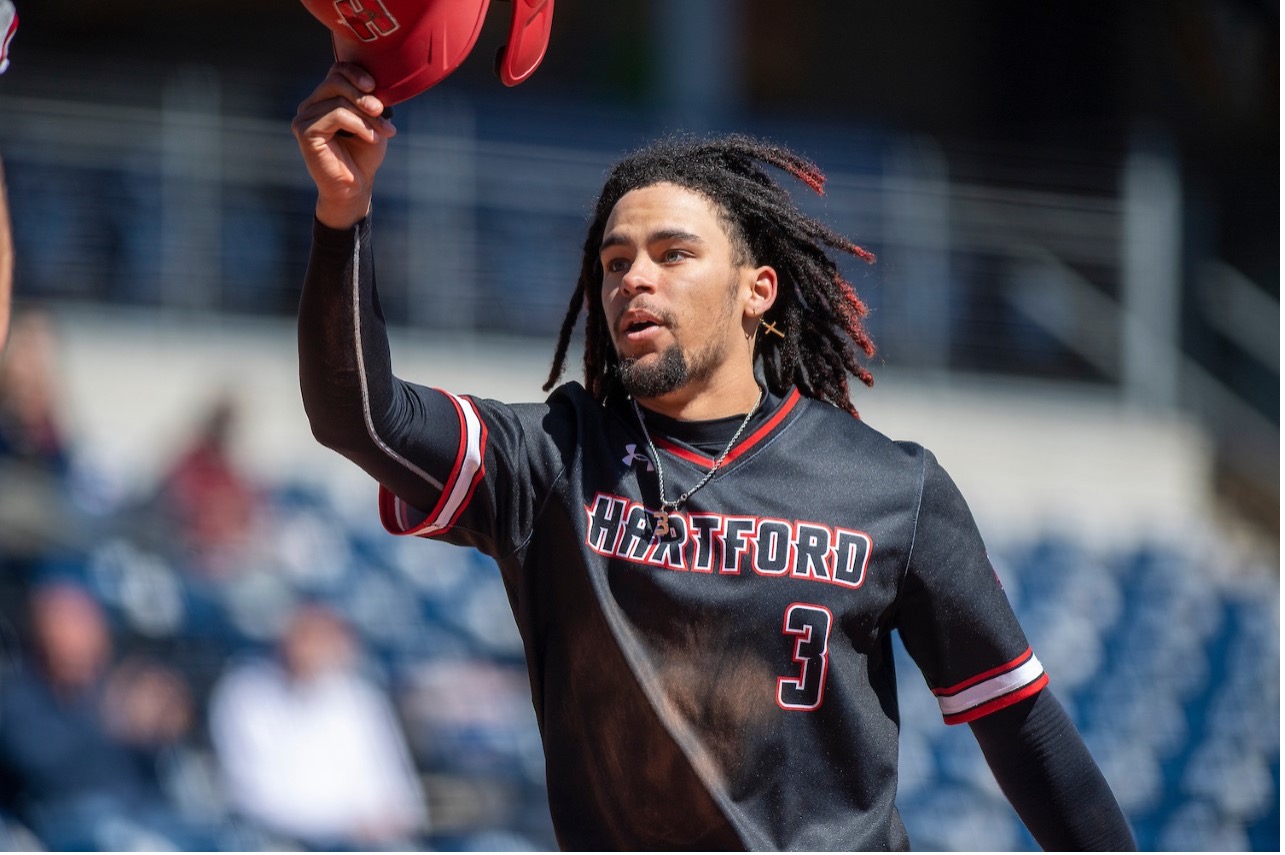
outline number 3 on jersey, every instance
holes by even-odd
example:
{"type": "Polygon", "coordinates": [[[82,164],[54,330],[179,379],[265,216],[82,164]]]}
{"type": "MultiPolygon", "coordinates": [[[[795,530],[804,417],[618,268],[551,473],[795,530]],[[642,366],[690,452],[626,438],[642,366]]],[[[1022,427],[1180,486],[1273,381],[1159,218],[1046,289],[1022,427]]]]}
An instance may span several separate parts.
{"type": "Polygon", "coordinates": [[[806,711],[816,710],[822,702],[828,669],[828,640],[833,620],[832,613],[823,606],[794,602],[785,612],[782,633],[794,639],[793,658],[800,668],[797,677],[779,677],[777,685],[777,704],[785,710],[806,711]]]}

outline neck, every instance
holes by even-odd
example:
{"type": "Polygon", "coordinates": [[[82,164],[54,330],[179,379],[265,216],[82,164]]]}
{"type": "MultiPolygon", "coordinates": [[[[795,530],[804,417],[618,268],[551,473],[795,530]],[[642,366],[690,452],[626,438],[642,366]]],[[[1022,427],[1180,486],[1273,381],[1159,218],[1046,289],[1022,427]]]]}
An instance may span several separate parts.
{"type": "Polygon", "coordinates": [[[754,407],[762,392],[751,371],[729,382],[712,384],[689,384],[665,395],[637,399],[639,404],[649,410],[671,418],[689,421],[708,420],[746,414],[754,407]]]}

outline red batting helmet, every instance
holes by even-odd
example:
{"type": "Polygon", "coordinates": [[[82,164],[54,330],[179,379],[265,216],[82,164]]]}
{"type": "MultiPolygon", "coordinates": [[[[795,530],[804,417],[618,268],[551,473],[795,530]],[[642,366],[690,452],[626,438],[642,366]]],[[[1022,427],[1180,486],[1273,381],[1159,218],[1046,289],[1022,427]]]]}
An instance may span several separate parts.
{"type": "MultiPolygon", "coordinates": [[[[369,71],[376,81],[375,95],[388,106],[408,99],[439,83],[464,61],[478,38],[490,0],[301,0],[306,8],[331,30],[336,60],[354,62],[369,71]]],[[[548,45],[554,0],[511,0],[513,11],[509,37],[497,60],[496,70],[504,84],[512,87],[526,79],[540,63],[548,45]]]]}

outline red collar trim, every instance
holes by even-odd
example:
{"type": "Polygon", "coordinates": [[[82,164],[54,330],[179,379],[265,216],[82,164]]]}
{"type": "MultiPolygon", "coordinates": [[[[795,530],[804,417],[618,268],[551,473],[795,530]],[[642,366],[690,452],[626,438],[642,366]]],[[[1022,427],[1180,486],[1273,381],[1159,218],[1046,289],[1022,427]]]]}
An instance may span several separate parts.
{"type": "MultiPolygon", "coordinates": [[[[772,417],[751,434],[739,442],[725,458],[720,468],[724,468],[736,459],[746,453],[775,429],[792,410],[801,397],[798,389],[794,388],[772,417]]],[[[709,468],[714,466],[715,460],[690,449],[675,444],[662,436],[653,438],[656,445],[674,455],[702,467],[709,468]]]]}

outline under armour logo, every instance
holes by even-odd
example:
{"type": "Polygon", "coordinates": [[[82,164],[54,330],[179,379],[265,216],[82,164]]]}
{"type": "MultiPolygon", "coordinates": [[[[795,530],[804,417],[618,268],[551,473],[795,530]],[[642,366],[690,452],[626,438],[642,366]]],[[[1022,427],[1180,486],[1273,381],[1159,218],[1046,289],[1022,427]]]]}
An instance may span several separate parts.
{"type": "Polygon", "coordinates": [[[640,460],[647,463],[646,471],[650,472],[654,471],[654,466],[646,455],[638,453],[636,444],[631,443],[624,446],[627,453],[622,462],[627,466],[633,466],[635,462],[640,460]]]}

